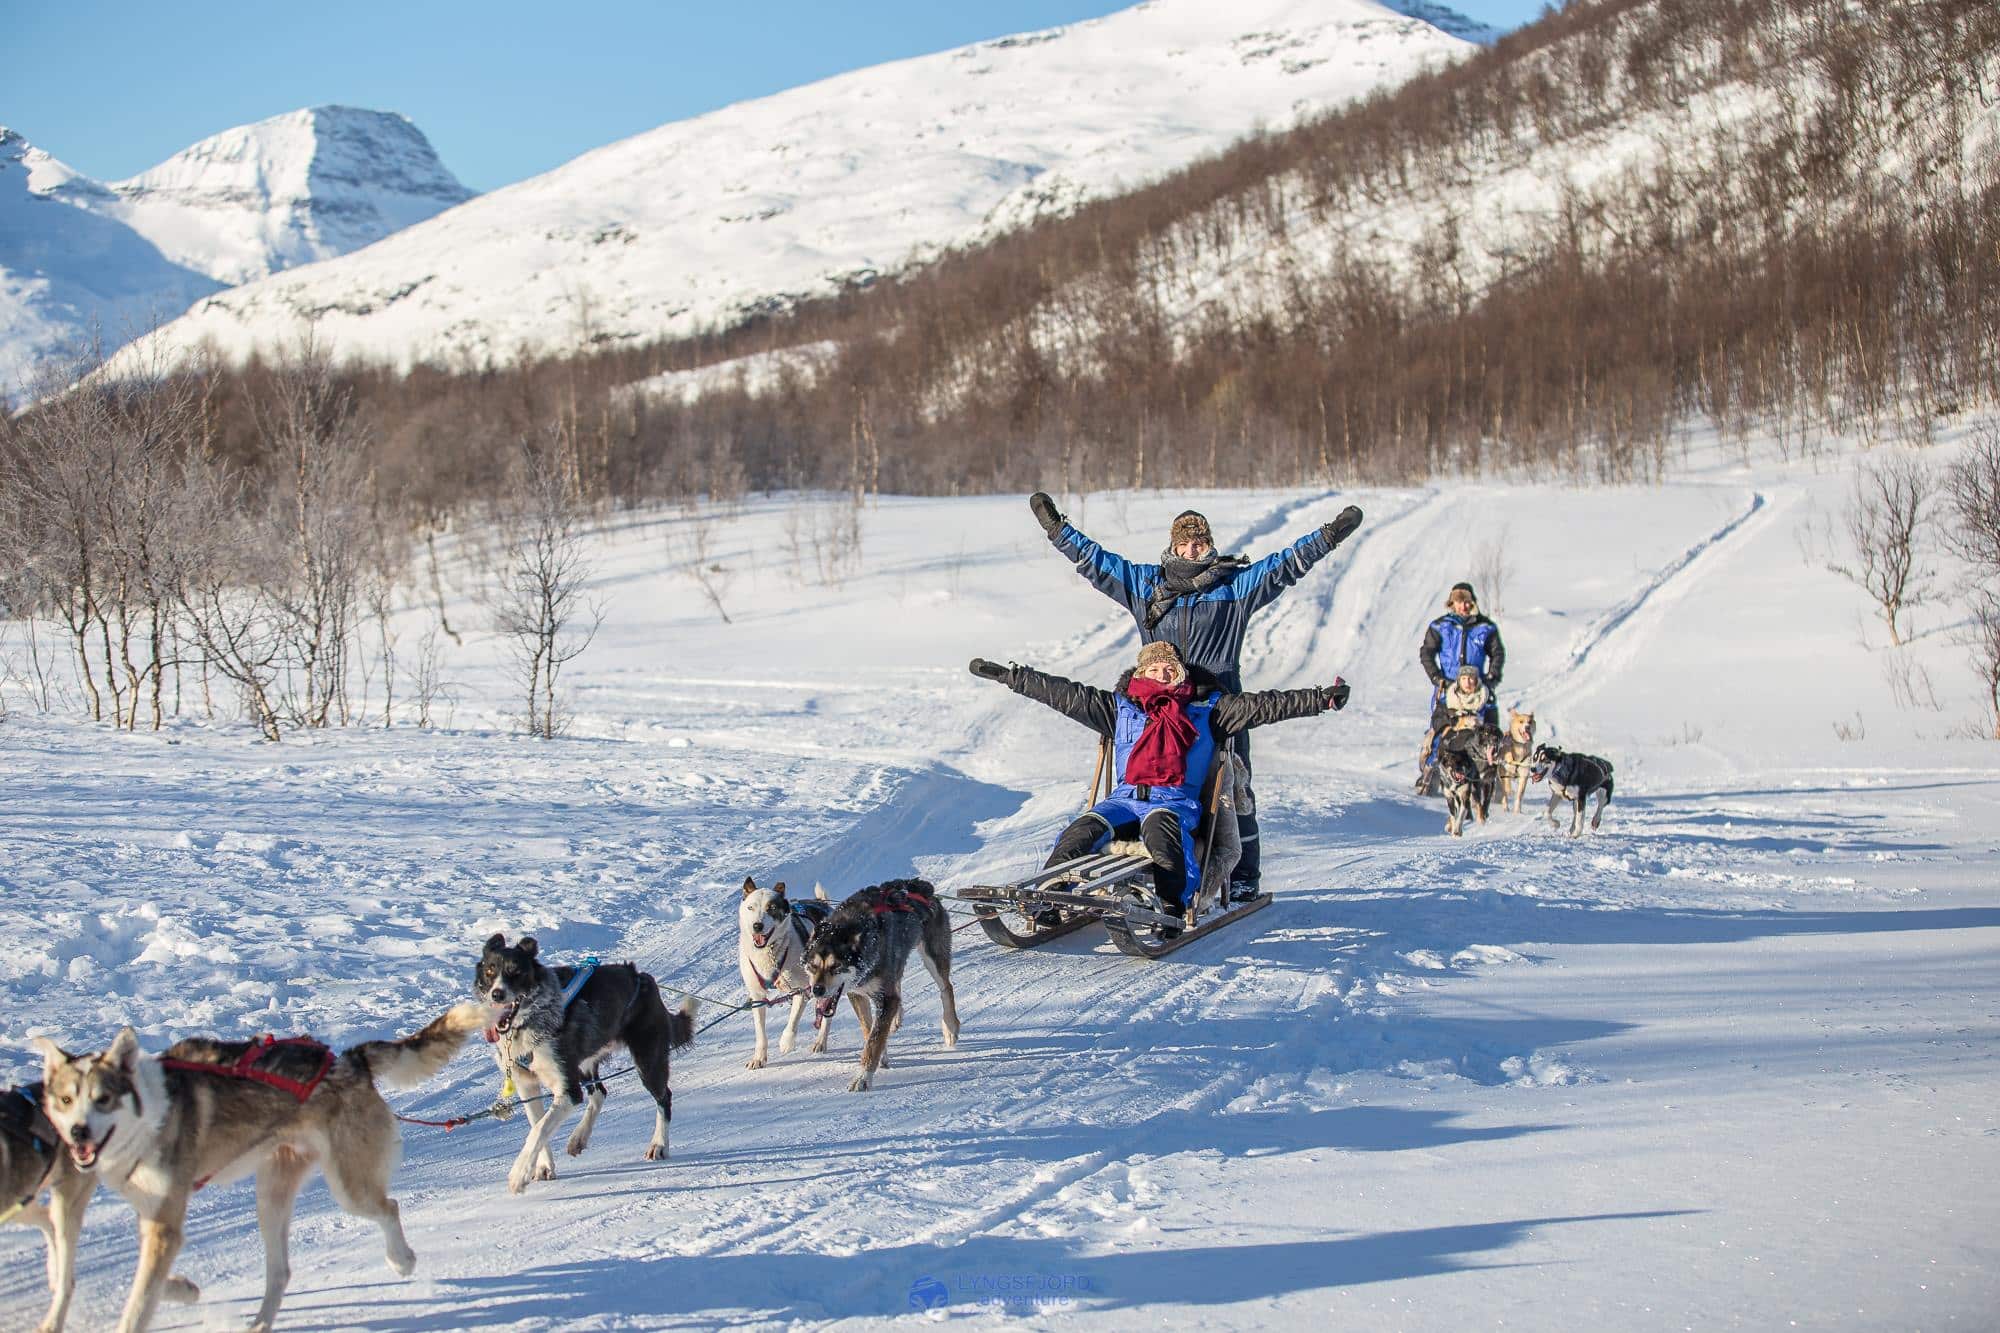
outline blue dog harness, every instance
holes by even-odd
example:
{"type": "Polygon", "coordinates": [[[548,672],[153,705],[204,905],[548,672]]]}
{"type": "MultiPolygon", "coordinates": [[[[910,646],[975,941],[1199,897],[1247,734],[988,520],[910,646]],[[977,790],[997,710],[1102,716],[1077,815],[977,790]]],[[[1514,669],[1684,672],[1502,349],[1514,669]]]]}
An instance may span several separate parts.
{"type": "MultiPolygon", "coordinates": [[[[600,965],[600,960],[594,955],[589,955],[584,959],[577,972],[563,990],[561,997],[561,1008],[565,1013],[581,990],[600,965]]],[[[520,1067],[529,1068],[532,1060],[523,1056],[515,1056],[515,1063],[520,1067]]]]}

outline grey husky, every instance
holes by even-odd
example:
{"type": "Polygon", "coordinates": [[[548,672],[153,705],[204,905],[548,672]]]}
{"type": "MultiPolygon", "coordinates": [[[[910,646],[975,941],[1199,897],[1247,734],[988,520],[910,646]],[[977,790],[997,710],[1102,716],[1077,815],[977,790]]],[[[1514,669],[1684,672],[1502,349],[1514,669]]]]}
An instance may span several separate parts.
{"type": "Polygon", "coordinates": [[[579,974],[575,967],[543,965],[536,939],[524,936],[512,947],[497,933],[487,941],[475,971],[475,992],[495,1008],[486,1035],[502,1068],[517,1081],[527,1102],[529,1134],[507,1177],[510,1192],[521,1193],[532,1179],[554,1179],[549,1142],[557,1126],[588,1096],[588,1108],[564,1149],[572,1157],[585,1150],[607,1092],[596,1074],[600,1062],[621,1044],[631,1054],[639,1079],[656,1102],[655,1129],[644,1156],[649,1161],[667,1159],[671,1115],[670,1052],[693,1042],[695,1002],[691,999],[669,1013],[654,978],[629,963],[597,965],[565,1004],[564,990],[579,974]],[[554,1094],[544,1112],[539,1099],[543,1088],[554,1094]]]}
{"type": "MultiPolygon", "coordinates": [[[[191,1195],[202,1186],[257,1175],[258,1222],[265,1246],[265,1289],[252,1328],[270,1329],[289,1281],[288,1236],[294,1202],[310,1171],[319,1165],[335,1199],[348,1213],[375,1221],[386,1239],[388,1264],[400,1275],[410,1274],[416,1261],[402,1230],[398,1205],[386,1192],[401,1149],[396,1123],[375,1082],[408,1087],[436,1074],[485,1019],[482,1007],[467,1003],[448,1011],[411,1038],[363,1043],[337,1055],[318,1043],[186,1039],[157,1057],[142,1053],[133,1029],[126,1026],[103,1052],[73,1056],[43,1037],[35,1041],[45,1060],[44,1110],[78,1172],[121,1193],[138,1213],[140,1252],[134,1283],[118,1326],[120,1333],[142,1333],[170,1285],[191,1195]]],[[[183,1284],[173,1293],[187,1299],[193,1289],[183,1284]]]]}
{"type": "Polygon", "coordinates": [[[916,952],[938,987],[942,1004],[942,1028],[946,1050],[954,1048],[960,1031],[950,977],[952,934],[948,916],[929,881],[908,878],[862,889],[842,902],[814,932],[806,949],[806,965],[819,1023],[830,1023],[843,993],[851,1000],[864,1036],[860,1073],[850,1082],[849,1091],[867,1091],[877,1070],[885,1063],[886,1044],[902,1017],[901,982],[909,957],[916,952]],[[872,1023],[867,1001],[873,999],[872,1023]]]}
{"type": "MultiPolygon", "coordinates": [[[[56,1130],[41,1110],[42,1084],[0,1092],[0,1219],[38,1228],[45,1235],[51,1303],[36,1333],[58,1333],[65,1321],[74,1290],[75,1256],[83,1215],[96,1185],[95,1177],[74,1165],[56,1130]],[[38,1200],[43,1188],[50,1194],[46,1206],[38,1200]]],[[[182,1302],[197,1300],[198,1290],[183,1278],[172,1278],[165,1297],[182,1302]]]]}

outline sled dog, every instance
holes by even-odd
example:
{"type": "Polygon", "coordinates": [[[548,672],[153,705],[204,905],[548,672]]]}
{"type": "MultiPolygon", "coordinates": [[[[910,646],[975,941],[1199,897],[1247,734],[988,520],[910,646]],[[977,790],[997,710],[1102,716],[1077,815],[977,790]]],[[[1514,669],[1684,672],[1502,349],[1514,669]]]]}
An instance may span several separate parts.
{"type": "Polygon", "coordinates": [[[1534,712],[1509,709],[1505,740],[1501,750],[1500,791],[1502,807],[1517,814],[1522,813],[1522,805],[1530,780],[1530,763],[1534,748],[1535,716],[1534,712]]]}
{"type": "Polygon", "coordinates": [[[517,1082],[526,1101],[529,1123],[526,1140],[508,1175],[509,1192],[521,1193],[532,1179],[554,1179],[549,1142],[558,1125],[589,1095],[586,1113],[567,1141],[564,1151],[574,1157],[586,1149],[607,1092],[596,1077],[599,1063],[621,1044],[630,1054],[640,1080],[656,1102],[655,1129],[643,1157],[651,1162],[668,1158],[668,1127],[671,1119],[670,1052],[693,1041],[693,999],[668,1012],[654,978],[629,963],[595,965],[566,1002],[565,989],[579,979],[579,968],[544,966],[534,937],[524,937],[510,947],[498,933],[488,939],[475,969],[474,992],[493,1007],[486,1033],[501,1069],[517,1082]],[[554,1095],[545,1111],[539,1099],[544,1089],[554,1095]]]}
{"type": "MultiPolygon", "coordinates": [[[[765,1013],[769,1002],[790,994],[790,1011],[779,1045],[780,1054],[790,1054],[794,1048],[798,1026],[806,1008],[810,983],[805,967],[805,950],[814,929],[831,914],[832,906],[822,889],[816,887],[813,900],[789,900],[782,880],[769,889],[759,888],[751,877],[745,877],[739,909],[738,961],[752,1013],[756,1042],[747,1069],[762,1069],[769,1060],[765,1013]]],[[[810,1050],[814,1053],[825,1053],[832,1024],[820,1024],[810,1050]]]]}
{"type": "Polygon", "coordinates": [[[1447,805],[1447,832],[1452,836],[1461,836],[1466,817],[1471,814],[1481,825],[1486,822],[1499,769],[1502,740],[1497,728],[1472,727],[1448,731],[1439,747],[1440,774],[1447,805]]]}
{"type": "Polygon", "coordinates": [[[1598,830],[1604,808],[1613,797],[1613,764],[1598,757],[1564,751],[1549,743],[1536,747],[1532,757],[1531,776],[1534,781],[1548,780],[1552,789],[1547,813],[1551,826],[1561,828],[1556,816],[1557,805],[1566,799],[1574,804],[1570,833],[1573,837],[1581,835],[1585,803],[1594,792],[1599,798],[1590,822],[1592,830],[1598,830]]]}
{"type": "MultiPolygon", "coordinates": [[[[64,1324],[74,1290],[75,1256],[83,1216],[97,1183],[93,1175],[75,1166],[57,1131],[41,1109],[42,1084],[0,1091],[0,1219],[39,1229],[45,1238],[51,1301],[36,1333],[58,1333],[64,1324]],[[50,1193],[47,1205],[38,1201],[44,1188],[50,1193]]],[[[164,1298],[186,1303],[198,1299],[198,1289],[184,1278],[169,1278],[164,1298]]]]}
{"type": "Polygon", "coordinates": [[[437,1073],[484,1020],[484,1009],[470,1003],[452,1008],[410,1038],[362,1043],[338,1054],[312,1041],[185,1039],[158,1056],[146,1056],[129,1026],[98,1054],[72,1055],[43,1037],[34,1042],[45,1060],[44,1108],[74,1167],[91,1183],[100,1180],[127,1199],[138,1213],[140,1252],[134,1283],[118,1326],[120,1333],[142,1333],[165,1294],[191,1300],[194,1288],[169,1276],[184,1238],[185,1213],[195,1189],[256,1173],[259,1226],[265,1246],[265,1289],[252,1328],[270,1329],[289,1281],[288,1234],[295,1198],[315,1164],[323,1171],[333,1197],[347,1213],[376,1222],[386,1239],[388,1264],[401,1276],[416,1264],[387,1185],[401,1151],[396,1124],[375,1083],[410,1087],[437,1073]]]}
{"type": "Polygon", "coordinates": [[[938,987],[942,1005],[942,1028],[946,1050],[954,1048],[960,1031],[950,977],[952,935],[948,915],[929,881],[907,878],[865,888],[841,902],[813,934],[806,950],[806,966],[819,1022],[830,1023],[843,993],[852,1001],[864,1038],[860,1071],[850,1084],[849,1091],[867,1091],[877,1070],[885,1063],[886,1044],[902,1017],[901,980],[911,953],[916,952],[938,987]],[[868,1000],[873,1000],[873,1020],[869,1012],[868,1000]]]}

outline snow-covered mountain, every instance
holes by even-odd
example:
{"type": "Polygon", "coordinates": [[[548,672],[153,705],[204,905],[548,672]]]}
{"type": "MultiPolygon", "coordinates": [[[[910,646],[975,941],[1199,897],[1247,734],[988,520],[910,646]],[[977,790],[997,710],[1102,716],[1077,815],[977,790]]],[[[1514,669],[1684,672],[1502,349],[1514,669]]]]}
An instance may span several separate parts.
{"type": "Polygon", "coordinates": [[[211,296],[163,334],[179,346],[209,338],[233,357],[286,338],[309,316],[339,352],[382,360],[507,357],[524,348],[557,350],[684,333],[824,293],[1171,171],[1248,133],[1350,99],[1476,48],[1438,23],[1481,37],[1491,34],[1430,4],[1395,6],[1371,0],[1153,0],[1105,18],[862,70],[637,135],[422,223],[360,253],[211,296]]]}
{"type": "Polygon", "coordinates": [[[399,114],[331,106],[296,111],[214,135],[130,179],[99,183],[9,132],[0,129],[0,383],[14,383],[38,361],[74,346],[97,329],[108,346],[122,342],[136,326],[173,317],[202,296],[292,267],[347,254],[463,201],[472,195],[443,165],[421,131],[399,114]]]}

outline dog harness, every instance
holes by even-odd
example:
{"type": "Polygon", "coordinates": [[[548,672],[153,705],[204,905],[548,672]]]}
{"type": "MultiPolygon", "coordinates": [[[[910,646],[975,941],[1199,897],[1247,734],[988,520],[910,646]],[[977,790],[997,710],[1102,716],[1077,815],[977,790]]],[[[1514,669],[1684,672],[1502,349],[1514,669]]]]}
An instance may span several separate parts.
{"type": "MultiPolygon", "coordinates": [[[[585,985],[600,965],[600,960],[594,955],[588,955],[584,959],[572,979],[564,988],[561,995],[561,1012],[565,1013],[585,985]]],[[[512,1076],[510,1072],[503,1083],[503,1095],[513,1096],[512,1076]]],[[[528,1068],[532,1063],[530,1059],[522,1056],[515,1056],[515,1063],[522,1068],[528,1068]]]]}
{"type": "Polygon", "coordinates": [[[874,905],[871,914],[878,916],[894,913],[899,914],[919,911],[933,905],[933,899],[917,890],[896,889],[874,905]]]}
{"type": "Polygon", "coordinates": [[[332,1050],[312,1038],[303,1036],[278,1039],[267,1033],[257,1037],[234,1063],[228,1064],[161,1057],[159,1063],[166,1069],[226,1077],[262,1083],[288,1093],[302,1105],[329,1073],[336,1059],[332,1050]],[[276,1048],[286,1046],[316,1048],[320,1057],[320,1068],[310,1079],[302,1081],[259,1067],[257,1062],[276,1048]]]}
{"type": "Polygon", "coordinates": [[[58,1144],[40,1133],[37,1125],[44,1121],[40,1108],[40,1083],[25,1089],[10,1089],[0,1097],[0,1130],[28,1146],[45,1164],[35,1184],[24,1197],[0,1211],[0,1223],[7,1222],[33,1202],[47,1184],[57,1162],[58,1144]]]}

